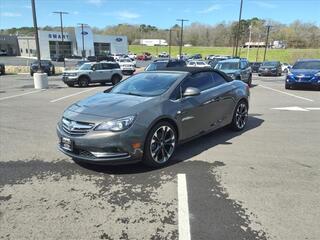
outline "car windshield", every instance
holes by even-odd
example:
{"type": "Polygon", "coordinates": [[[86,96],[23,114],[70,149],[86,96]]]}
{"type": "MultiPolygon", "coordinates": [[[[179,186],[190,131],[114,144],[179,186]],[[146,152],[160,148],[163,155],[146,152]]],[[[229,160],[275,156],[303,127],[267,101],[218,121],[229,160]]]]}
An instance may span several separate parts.
{"type": "MultiPolygon", "coordinates": [[[[50,63],[50,61],[46,60],[41,60],[41,65],[49,65],[50,63]]],[[[33,65],[38,65],[39,63],[39,61],[35,61],[34,63],[33,61],[33,65]]]]}
{"type": "Polygon", "coordinates": [[[272,62],[264,62],[263,61],[262,66],[267,66],[276,67],[278,64],[278,62],[270,61],[272,62]]]}
{"type": "Polygon", "coordinates": [[[316,70],[320,69],[320,61],[298,61],[300,62],[296,62],[292,68],[295,69],[316,69],[316,70]]]}
{"type": "Polygon", "coordinates": [[[160,95],[167,91],[170,87],[181,75],[181,73],[150,73],[144,72],[131,77],[114,87],[111,91],[111,93],[132,95],[148,97],[160,95]]]}
{"type": "Polygon", "coordinates": [[[203,62],[197,62],[197,65],[205,65],[205,63],[203,62]]]}
{"type": "Polygon", "coordinates": [[[221,62],[217,64],[216,69],[223,70],[239,69],[239,62],[221,62]]]}
{"type": "Polygon", "coordinates": [[[162,69],[166,68],[167,64],[167,62],[155,62],[157,63],[152,63],[144,70],[149,71],[153,71],[162,69]]]}
{"type": "Polygon", "coordinates": [[[78,69],[83,70],[90,70],[91,68],[91,64],[86,63],[84,64],[78,69]]]}

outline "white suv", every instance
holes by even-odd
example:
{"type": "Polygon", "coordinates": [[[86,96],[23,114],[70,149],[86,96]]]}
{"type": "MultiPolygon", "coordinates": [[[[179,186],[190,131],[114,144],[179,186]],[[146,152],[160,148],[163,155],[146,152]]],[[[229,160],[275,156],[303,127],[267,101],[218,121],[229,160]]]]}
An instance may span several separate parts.
{"type": "Polygon", "coordinates": [[[135,71],[135,61],[133,61],[129,58],[119,58],[121,59],[117,60],[118,64],[119,64],[123,74],[128,74],[132,75],[135,71]]]}
{"type": "Polygon", "coordinates": [[[95,62],[85,63],[77,69],[75,70],[64,71],[62,77],[64,83],[71,87],[77,84],[81,87],[87,87],[91,83],[98,83],[105,84],[110,82],[114,85],[121,81],[122,77],[122,72],[120,67],[118,63],[114,62],[108,62],[103,61],[99,62],[95,62]]]}

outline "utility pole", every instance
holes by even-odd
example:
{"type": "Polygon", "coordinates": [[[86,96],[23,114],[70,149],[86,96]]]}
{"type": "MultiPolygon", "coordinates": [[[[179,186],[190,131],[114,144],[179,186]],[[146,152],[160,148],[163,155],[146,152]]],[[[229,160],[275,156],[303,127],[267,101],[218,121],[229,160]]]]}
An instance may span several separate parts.
{"type": "Polygon", "coordinates": [[[259,51],[261,38],[261,34],[259,34],[258,45],[256,53],[256,62],[258,62],[259,51]]]}
{"type": "Polygon", "coordinates": [[[183,37],[183,32],[184,22],[189,21],[190,20],[184,19],[178,19],[175,21],[181,21],[181,25],[180,40],[179,53],[179,57],[181,60],[182,53],[183,37]]]}
{"type": "Polygon", "coordinates": [[[271,26],[272,25],[268,25],[266,26],[267,28],[267,32],[265,46],[264,56],[263,61],[265,61],[267,49],[268,48],[269,34],[271,26]]]}
{"type": "Polygon", "coordinates": [[[172,35],[172,30],[170,27],[169,32],[169,60],[171,57],[171,43],[172,45],[171,41],[172,43],[172,38],[171,33],[172,35]]]}
{"type": "Polygon", "coordinates": [[[36,47],[37,55],[37,59],[39,63],[38,73],[39,72],[44,72],[42,71],[41,62],[40,48],[38,32],[37,19],[36,15],[35,0],[31,0],[32,8],[33,20],[35,33],[36,47]]]}
{"type": "Polygon", "coordinates": [[[68,14],[68,12],[57,11],[52,13],[59,14],[60,16],[60,20],[61,36],[61,46],[63,59],[64,67],[65,69],[65,63],[64,48],[64,41],[63,28],[63,24],[62,15],[64,14],[68,14]]]}
{"type": "Polygon", "coordinates": [[[87,24],[81,23],[77,24],[81,26],[82,43],[82,58],[85,58],[86,56],[86,54],[84,44],[84,34],[85,36],[84,30],[84,26],[88,25],[87,24]]]}
{"type": "Polygon", "coordinates": [[[243,0],[241,0],[240,5],[239,19],[238,24],[238,28],[236,38],[236,43],[235,56],[238,56],[238,49],[240,34],[241,20],[242,12],[243,0]]]}
{"type": "Polygon", "coordinates": [[[252,25],[250,25],[249,28],[249,43],[247,49],[247,59],[249,59],[249,52],[251,43],[252,29],[252,25]]]}

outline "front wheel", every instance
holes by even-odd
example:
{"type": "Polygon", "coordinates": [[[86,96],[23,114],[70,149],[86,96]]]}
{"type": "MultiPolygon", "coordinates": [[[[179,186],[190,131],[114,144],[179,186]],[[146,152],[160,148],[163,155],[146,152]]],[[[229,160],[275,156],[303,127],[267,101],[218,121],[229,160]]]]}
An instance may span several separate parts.
{"type": "Polygon", "coordinates": [[[143,162],[145,164],[152,167],[160,167],[166,165],[169,161],[174,153],[177,141],[177,134],[175,129],[170,123],[166,122],[160,122],[153,127],[150,131],[147,137],[145,144],[143,162]]]}
{"type": "Polygon", "coordinates": [[[237,105],[234,112],[233,117],[231,124],[231,128],[236,131],[240,131],[244,129],[246,125],[248,118],[248,105],[246,101],[242,100],[237,105]]]}
{"type": "Polygon", "coordinates": [[[119,75],[116,75],[112,76],[112,77],[111,81],[113,85],[115,85],[119,83],[121,79],[119,75]]]}
{"type": "Polygon", "coordinates": [[[84,77],[80,77],[78,81],[78,85],[81,87],[87,87],[89,84],[89,79],[88,78],[83,76],[84,77]]]}

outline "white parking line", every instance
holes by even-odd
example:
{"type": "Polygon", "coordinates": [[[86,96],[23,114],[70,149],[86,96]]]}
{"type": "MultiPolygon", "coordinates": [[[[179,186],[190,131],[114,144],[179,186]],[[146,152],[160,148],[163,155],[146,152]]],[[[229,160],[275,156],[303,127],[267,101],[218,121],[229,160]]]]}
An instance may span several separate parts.
{"type": "Polygon", "coordinates": [[[177,175],[178,181],[178,230],[179,240],[190,240],[191,238],[190,232],[189,213],[188,200],[188,196],[186,178],[185,174],[179,174],[177,175]]]}
{"type": "Polygon", "coordinates": [[[309,107],[304,109],[311,110],[320,110],[320,108],[316,107],[309,107]]]}
{"type": "Polygon", "coordinates": [[[277,92],[293,97],[304,100],[312,102],[314,102],[314,100],[299,96],[289,93],[282,91],[269,87],[259,84],[258,86],[263,88],[271,90],[277,92]]]}
{"type": "Polygon", "coordinates": [[[33,91],[21,94],[9,96],[0,98],[0,101],[4,100],[18,97],[31,94],[41,92],[42,91],[46,91],[44,90],[36,90],[38,91],[33,91]]]}
{"type": "Polygon", "coordinates": [[[87,92],[91,91],[97,88],[95,87],[96,88],[92,88],[79,92],[69,95],[56,99],[49,101],[52,103],[54,103],[65,99],[71,97],[87,92]]]}

